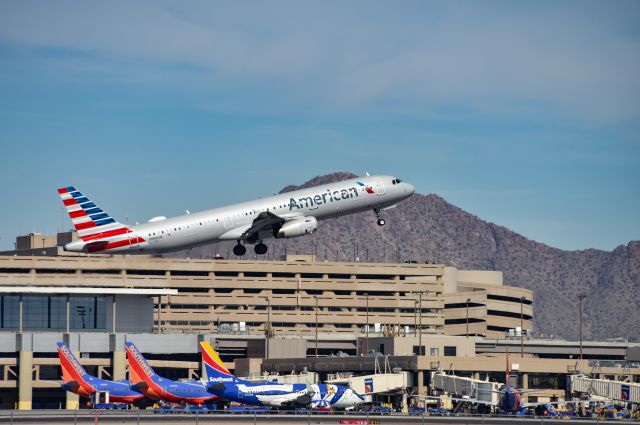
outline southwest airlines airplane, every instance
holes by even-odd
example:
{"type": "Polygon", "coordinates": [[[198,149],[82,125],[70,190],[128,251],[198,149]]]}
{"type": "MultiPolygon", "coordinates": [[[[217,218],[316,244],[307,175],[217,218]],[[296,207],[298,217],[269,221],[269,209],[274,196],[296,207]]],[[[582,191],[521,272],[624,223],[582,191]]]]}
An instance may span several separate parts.
{"type": "Polygon", "coordinates": [[[131,382],[126,380],[114,381],[104,380],[88,374],[68,347],[64,342],[57,342],[59,356],[63,377],[63,381],[62,388],[83,397],[91,398],[91,396],[97,392],[109,392],[109,398],[111,402],[132,403],[138,404],[145,397],[141,392],[131,389],[131,382]]]}
{"type": "Polygon", "coordinates": [[[72,186],[57,189],[80,238],[63,246],[66,251],[90,253],[160,253],[185,249],[221,241],[236,240],[238,244],[233,248],[234,255],[241,256],[246,253],[244,242],[254,245],[255,253],[261,255],[267,253],[267,245],[262,242],[268,237],[285,238],[307,235],[315,231],[319,220],[327,219],[368,210],[374,211],[378,225],[383,226],[385,222],[381,212],[394,206],[414,193],[414,186],[395,177],[382,175],[363,177],[322,185],[228,206],[169,218],[163,216],[155,217],[145,223],[129,226],[121,224],[72,186]]]}
{"type": "Polygon", "coordinates": [[[132,342],[125,342],[126,353],[130,369],[130,373],[131,379],[134,383],[134,388],[138,389],[146,396],[154,400],[162,400],[174,403],[183,403],[201,405],[208,404],[219,397],[207,391],[204,385],[198,382],[180,382],[161,377],[154,371],[136,347],[132,342]]]}
{"type": "Polygon", "coordinates": [[[217,353],[208,342],[201,342],[202,357],[207,375],[207,389],[224,399],[250,405],[281,407],[303,406],[318,407],[331,407],[345,409],[353,408],[357,405],[364,402],[363,398],[353,390],[344,386],[330,385],[285,384],[273,383],[255,383],[237,378],[227,369],[217,353]]]}

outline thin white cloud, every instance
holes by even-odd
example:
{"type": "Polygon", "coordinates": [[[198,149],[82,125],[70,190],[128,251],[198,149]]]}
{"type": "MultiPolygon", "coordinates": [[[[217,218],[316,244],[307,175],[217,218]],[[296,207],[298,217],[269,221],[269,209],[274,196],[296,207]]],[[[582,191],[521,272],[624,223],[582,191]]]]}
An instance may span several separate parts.
{"type": "Polygon", "coordinates": [[[467,2],[376,4],[368,2],[44,2],[17,1],[0,3],[0,41],[88,52],[101,58],[56,58],[63,62],[72,61],[74,70],[91,70],[97,61],[107,68],[110,60],[120,78],[144,79],[143,65],[149,68],[180,64],[202,68],[198,81],[217,88],[276,87],[290,103],[331,110],[350,110],[391,103],[403,105],[415,111],[428,110],[444,105],[463,104],[472,109],[497,114],[508,112],[514,105],[541,105],[552,112],[585,121],[607,124],[640,118],[640,38],[634,26],[640,14],[638,2],[574,2],[522,4],[503,2],[467,2]]]}

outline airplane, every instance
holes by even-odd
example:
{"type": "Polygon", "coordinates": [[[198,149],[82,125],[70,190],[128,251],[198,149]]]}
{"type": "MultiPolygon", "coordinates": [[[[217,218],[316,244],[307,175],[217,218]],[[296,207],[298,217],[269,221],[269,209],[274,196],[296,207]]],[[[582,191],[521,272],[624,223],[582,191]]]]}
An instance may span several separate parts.
{"type": "Polygon", "coordinates": [[[263,406],[281,407],[308,406],[312,408],[325,407],[330,407],[342,409],[350,409],[364,402],[364,398],[348,387],[333,385],[280,384],[272,382],[264,383],[257,383],[237,378],[227,369],[218,354],[208,342],[201,342],[202,357],[207,375],[207,389],[224,399],[245,404],[263,406]]]}
{"type": "Polygon", "coordinates": [[[208,392],[203,384],[195,381],[187,382],[180,382],[161,377],[155,372],[137,348],[133,342],[125,342],[126,354],[130,369],[131,380],[134,384],[133,386],[140,391],[146,396],[154,400],[162,400],[173,403],[202,405],[209,404],[219,397],[208,392]]]}
{"type": "MultiPolygon", "coordinates": [[[[497,403],[485,400],[473,399],[469,397],[457,398],[451,398],[451,400],[479,405],[479,413],[490,413],[491,407],[497,407],[499,411],[504,413],[513,414],[527,408],[535,408],[539,406],[551,406],[561,404],[567,404],[583,402],[583,400],[555,402],[523,402],[521,396],[527,393],[543,391],[539,389],[525,390],[512,387],[510,381],[510,372],[509,353],[507,350],[506,355],[506,363],[505,384],[498,392],[499,395],[497,403]]],[[[484,390],[478,389],[478,392],[488,392],[491,390],[484,390]]]]}
{"type": "Polygon", "coordinates": [[[128,380],[110,381],[98,378],[87,373],[67,345],[62,342],[57,342],[57,349],[62,370],[63,378],[62,388],[83,397],[90,398],[97,392],[109,392],[109,401],[117,403],[139,404],[145,398],[142,393],[131,388],[132,383],[128,380]]]}
{"type": "Polygon", "coordinates": [[[254,245],[254,252],[259,255],[266,254],[268,249],[263,240],[270,237],[279,238],[297,237],[313,233],[318,228],[318,221],[373,209],[379,226],[386,225],[382,213],[413,194],[415,190],[412,185],[392,176],[370,176],[366,176],[294,191],[260,199],[194,213],[168,218],[164,216],[154,217],[147,222],[130,226],[118,222],[73,186],[59,188],[58,192],[77,231],[79,239],[64,245],[64,251],[90,253],[118,253],[141,254],[170,252],[222,241],[236,240],[233,252],[237,257],[246,254],[244,242],[254,245]]]}

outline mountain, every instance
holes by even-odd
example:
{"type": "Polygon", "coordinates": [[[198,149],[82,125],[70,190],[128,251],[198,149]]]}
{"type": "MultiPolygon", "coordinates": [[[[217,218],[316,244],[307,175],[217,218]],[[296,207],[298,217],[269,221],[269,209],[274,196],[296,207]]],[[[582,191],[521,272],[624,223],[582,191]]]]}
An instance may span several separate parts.
{"type": "MultiPolygon", "coordinates": [[[[585,339],[606,339],[623,336],[640,341],[640,241],[633,241],[610,252],[593,249],[565,251],[528,239],[504,227],[483,220],[458,208],[435,194],[424,195],[416,194],[384,214],[387,224],[383,227],[377,226],[373,212],[366,212],[321,222],[317,231],[312,236],[283,240],[268,240],[270,258],[279,258],[285,253],[315,253],[319,260],[352,260],[357,257],[362,261],[398,261],[411,260],[440,263],[464,269],[500,270],[504,272],[505,285],[524,287],[534,291],[534,322],[536,335],[578,339],[578,293],[585,293],[583,316],[583,335],[585,339]]],[[[280,193],[355,177],[352,173],[341,172],[317,177],[299,186],[287,186],[280,193]]],[[[208,257],[218,253],[228,258],[232,244],[227,243],[195,248],[188,254],[193,257],[208,257]]],[[[183,252],[175,255],[187,255],[183,252]]]]}

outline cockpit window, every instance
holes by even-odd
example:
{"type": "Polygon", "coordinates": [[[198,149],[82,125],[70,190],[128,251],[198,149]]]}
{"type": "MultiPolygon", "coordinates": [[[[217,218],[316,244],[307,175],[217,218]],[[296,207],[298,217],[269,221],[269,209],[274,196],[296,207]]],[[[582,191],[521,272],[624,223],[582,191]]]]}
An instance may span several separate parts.
{"type": "Polygon", "coordinates": [[[397,184],[398,183],[401,183],[403,181],[400,179],[396,179],[397,184]]]}
{"type": "Polygon", "coordinates": [[[393,182],[392,183],[393,185],[401,183],[403,181],[400,179],[395,179],[391,181],[393,182]]]}

